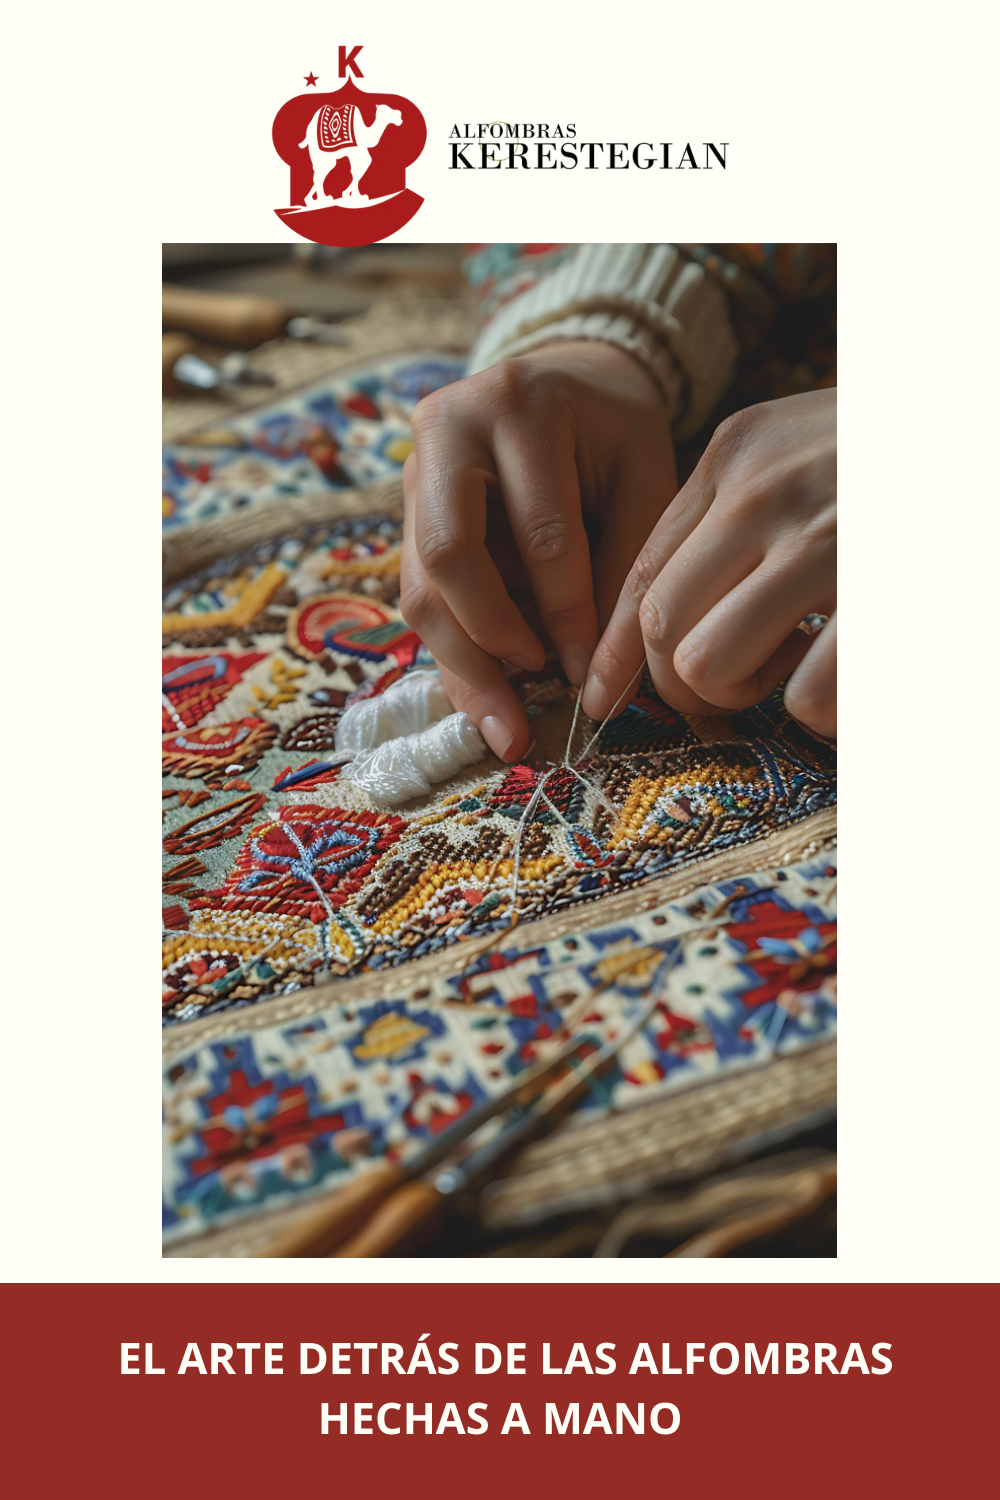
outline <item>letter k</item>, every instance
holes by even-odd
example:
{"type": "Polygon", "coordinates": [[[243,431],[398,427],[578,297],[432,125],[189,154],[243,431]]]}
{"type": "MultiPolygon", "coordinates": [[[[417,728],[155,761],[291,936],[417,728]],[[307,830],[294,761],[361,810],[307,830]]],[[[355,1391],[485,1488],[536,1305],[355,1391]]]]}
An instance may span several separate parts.
{"type": "Polygon", "coordinates": [[[363,73],[356,61],[357,55],[362,49],[362,45],[353,46],[349,54],[344,46],[339,47],[339,77],[348,77],[347,69],[351,69],[358,78],[364,78],[363,73]]]}

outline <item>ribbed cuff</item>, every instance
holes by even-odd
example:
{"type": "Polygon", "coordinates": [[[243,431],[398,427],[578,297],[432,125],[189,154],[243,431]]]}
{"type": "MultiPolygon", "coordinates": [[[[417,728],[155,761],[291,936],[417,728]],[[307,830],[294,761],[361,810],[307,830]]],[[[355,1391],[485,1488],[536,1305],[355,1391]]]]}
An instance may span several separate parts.
{"type": "Polygon", "coordinates": [[[627,350],[645,367],[664,395],[672,427],[679,437],[690,435],[701,427],[732,378],[738,353],[722,292],[696,264],[684,258],[673,245],[583,245],[569,261],[499,311],[474,345],[468,370],[471,374],[557,339],[595,339],[627,350]]]}

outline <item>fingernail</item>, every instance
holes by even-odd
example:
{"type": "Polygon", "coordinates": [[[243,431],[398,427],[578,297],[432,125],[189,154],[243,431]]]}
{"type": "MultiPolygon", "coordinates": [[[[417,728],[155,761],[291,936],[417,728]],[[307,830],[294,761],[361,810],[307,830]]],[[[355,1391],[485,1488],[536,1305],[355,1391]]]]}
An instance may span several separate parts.
{"type": "Polygon", "coordinates": [[[522,656],[512,655],[506,658],[512,665],[522,670],[533,672],[537,672],[541,670],[544,665],[544,655],[541,660],[528,658],[522,656]]]}
{"type": "Polygon", "coordinates": [[[481,733],[492,751],[501,759],[504,759],[514,739],[514,733],[504,721],[498,717],[490,715],[485,717],[480,726],[481,733]]]}
{"type": "Polygon", "coordinates": [[[586,680],[592,654],[580,645],[569,645],[561,652],[561,659],[564,670],[571,684],[578,687],[586,680]]]}
{"type": "Polygon", "coordinates": [[[582,707],[591,719],[602,720],[607,716],[614,704],[610,691],[598,672],[592,669],[582,696],[582,707]]]}

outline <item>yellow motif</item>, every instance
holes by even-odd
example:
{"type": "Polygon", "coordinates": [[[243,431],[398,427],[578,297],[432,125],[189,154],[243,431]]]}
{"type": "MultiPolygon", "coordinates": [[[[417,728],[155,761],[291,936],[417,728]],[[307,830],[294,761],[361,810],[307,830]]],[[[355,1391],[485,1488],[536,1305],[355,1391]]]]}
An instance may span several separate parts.
{"type": "Polygon", "coordinates": [[[697,794],[698,812],[693,811],[686,788],[696,782],[705,787],[717,782],[730,785],[728,796],[738,810],[747,811],[752,803],[748,794],[735,791],[736,783],[760,782],[760,767],[755,763],[738,766],[711,762],[693,770],[689,769],[652,778],[639,776],[632,781],[617,824],[608,840],[608,848],[614,849],[640,842],[647,844],[667,844],[677,840],[690,843],[688,825],[703,832],[706,819],[724,819],[732,815],[732,809],[724,806],[715,792],[702,791],[697,794]]]}
{"type": "Polygon", "coordinates": [[[307,669],[293,667],[277,654],[271,659],[269,676],[277,691],[271,693],[255,684],[252,690],[253,696],[262,710],[272,710],[284,703],[293,701],[299,690],[293,685],[294,680],[304,676],[307,669]]]}
{"type": "Polygon", "coordinates": [[[356,957],[356,948],[348,932],[342,927],[331,922],[328,932],[329,945],[338,951],[344,962],[351,962],[356,957]]]}
{"type": "Polygon", "coordinates": [[[388,1058],[405,1051],[430,1034],[429,1028],[420,1025],[408,1017],[391,1012],[381,1017],[366,1029],[363,1043],[353,1049],[358,1059],[388,1058]]]}
{"type": "MultiPolygon", "coordinates": [[[[495,887],[510,883],[513,871],[513,858],[507,858],[496,862],[488,860],[455,860],[435,864],[419,876],[414,886],[399,900],[385,910],[372,925],[372,931],[381,936],[387,936],[408,922],[444,889],[475,882],[482,886],[488,882],[495,887]]],[[[524,893],[555,870],[565,866],[566,862],[560,854],[551,854],[538,858],[522,858],[519,873],[519,886],[524,893]]]]}
{"type": "Polygon", "coordinates": [[[640,984],[648,982],[652,977],[663,956],[662,952],[657,948],[628,947],[619,952],[607,955],[595,965],[596,972],[603,983],[614,984],[621,976],[627,984],[633,983],[640,984]]]}
{"type": "Polygon", "coordinates": [[[190,629],[223,626],[235,628],[246,627],[269,602],[286,581],[286,569],[278,563],[269,563],[256,578],[249,580],[231,603],[224,608],[192,614],[174,612],[165,614],[162,619],[163,634],[179,634],[190,629]]]}
{"type": "Polygon", "coordinates": [[[203,952],[207,949],[237,954],[244,959],[253,959],[266,953],[268,963],[295,960],[302,963],[315,958],[319,952],[319,933],[313,925],[296,916],[250,914],[212,911],[191,914],[188,932],[175,934],[167,929],[163,939],[162,961],[164,970],[188,953],[203,952]]]}
{"type": "Polygon", "coordinates": [[[640,1084],[652,1084],[659,1081],[660,1075],[652,1062],[647,1060],[630,1067],[629,1072],[640,1084]]]}
{"type": "Polygon", "coordinates": [[[401,465],[405,462],[406,458],[414,451],[414,444],[412,440],[403,438],[396,438],[388,443],[384,451],[389,459],[401,465]]]}

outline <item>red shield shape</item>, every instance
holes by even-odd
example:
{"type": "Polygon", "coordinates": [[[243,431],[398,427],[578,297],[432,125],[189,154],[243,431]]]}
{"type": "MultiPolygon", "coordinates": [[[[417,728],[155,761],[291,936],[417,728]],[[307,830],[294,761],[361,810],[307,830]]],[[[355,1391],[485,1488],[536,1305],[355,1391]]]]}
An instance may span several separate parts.
{"type": "Polygon", "coordinates": [[[332,246],[355,246],[376,242],[397,231],[414,216],[424,199],[406,188],[406,168],[418,157],[426,141],[426,125],[420,110],[403,96],[364,92],[351,77],[336,93],[318,94],[311,91],[289,100],[276,114],[271,135],[277,152],[290,168],[289,205],[274,212],[301,237],[332,246]]]}

